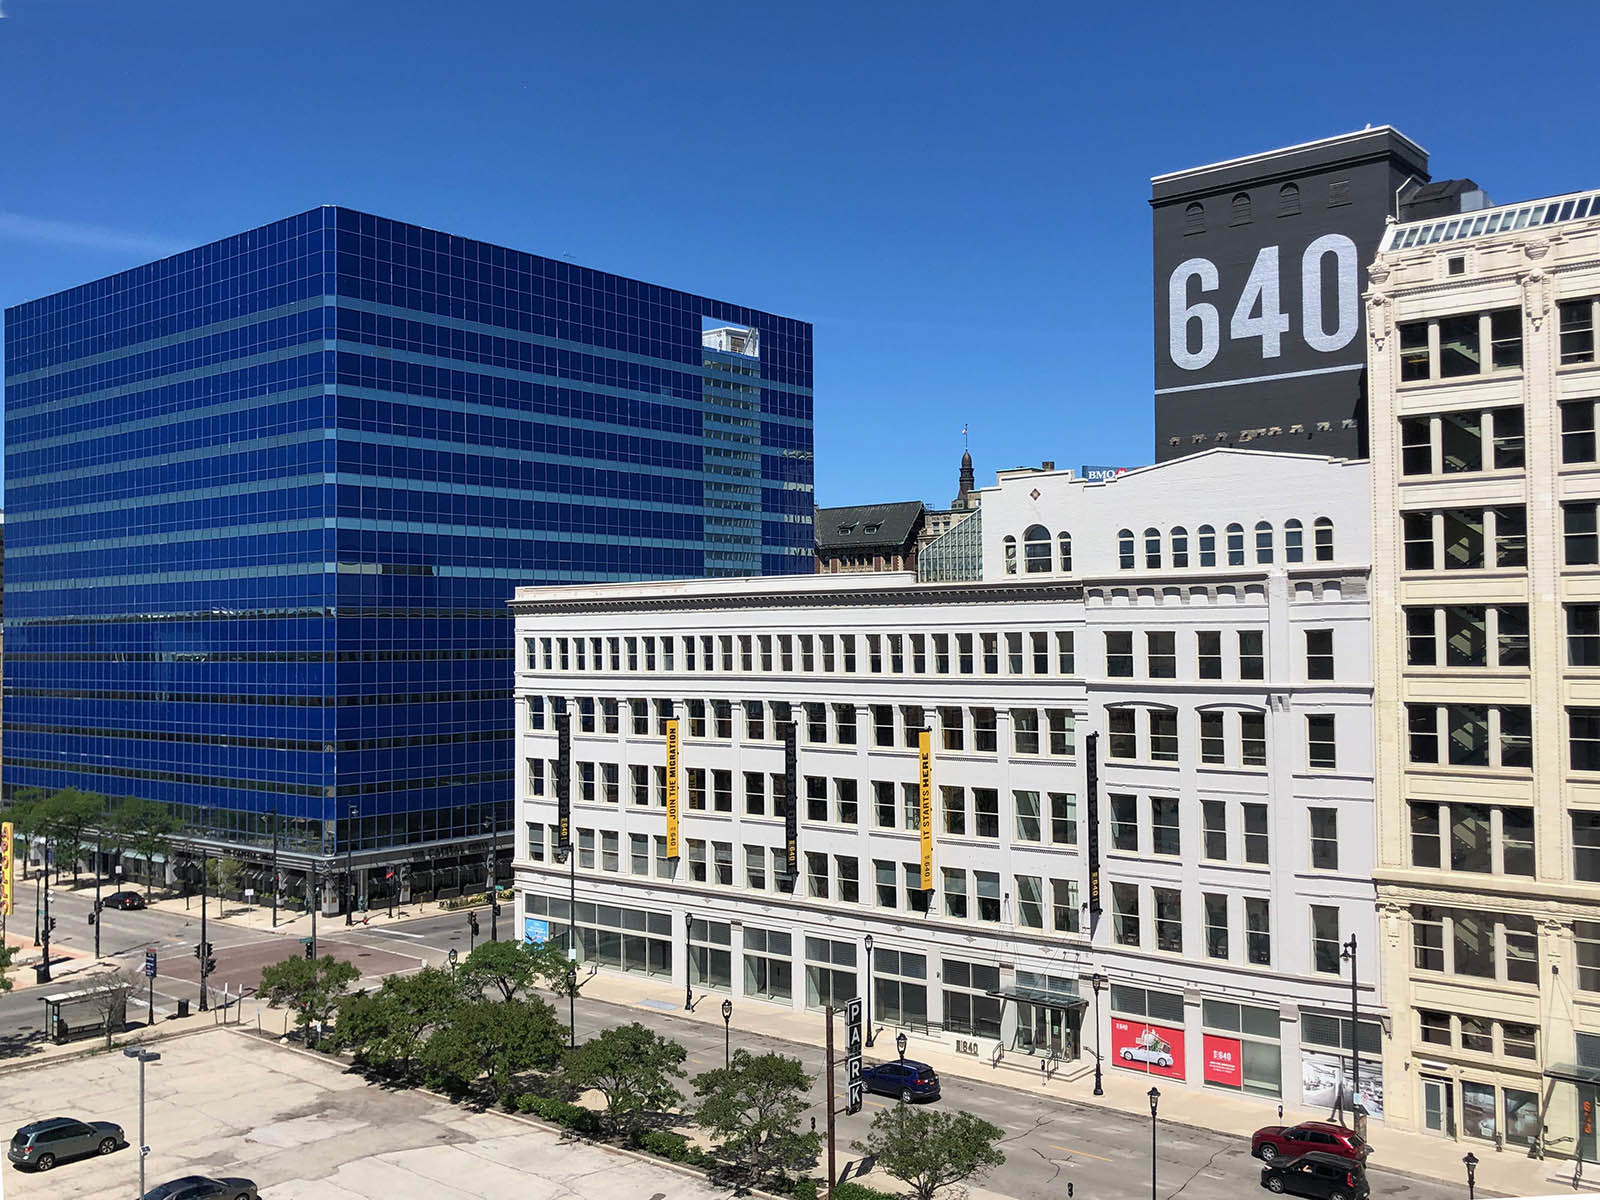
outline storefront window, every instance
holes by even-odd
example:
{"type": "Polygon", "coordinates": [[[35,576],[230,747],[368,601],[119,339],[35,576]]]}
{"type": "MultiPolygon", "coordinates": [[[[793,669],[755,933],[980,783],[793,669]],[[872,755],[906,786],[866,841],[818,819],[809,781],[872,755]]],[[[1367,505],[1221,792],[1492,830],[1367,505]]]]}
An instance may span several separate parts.
{"type": "Polygon", "coordinates": [[[1461,1086],[1462,1108],[1462,1129],[1467,1136],[1492,1139],[1496,1136],[1497,1119],[1495,1089],[1493,1085],[1462,1080],[1461,1086]]]}
{"type": "Polygon", "coordinates": [[[1530,1147],[1537,1144],[1540,1130],[1539,1099],[1537,1093],[1506,1087],[1503,1091],[1504,1138],[1508,1143],[1530,1147]]]}
{"type": "Polygon", "coordinates": [[[978,1037],[998,1038],[1000,1034],[1000,1020],[1002,1001],[991,993],[999,990],[1000,975],[998,966],[970,963],[960,960],[942,959],[944,1027],[947,1031],[978,1037]]]}
{"type": "Polygon", "coordinates": [[[791,936],[786,933],[746,926],[743,934],[744,995],[787,1001],[792,997],[792,986],[791,936]]]}
{"type": "Polygon", "coordinates": [[[1282,1096],[1281,1048],[1279,1042],[1280,1015],[1277,1009],[1206,1000],[1202,1009],[1205,1028],[1203,1043],[1203,1081],[1206,1085],[1232,1089],[1276,1098],[1282,1096]]]}
{"type": "Polygon", "coordinates": [[[897,1027],[906,1027],[927,1031],[927,969],[925,956],[908,952],[879,948],[873,954],[873,990],[874,1016],[877,1021],[897,1027]]]}

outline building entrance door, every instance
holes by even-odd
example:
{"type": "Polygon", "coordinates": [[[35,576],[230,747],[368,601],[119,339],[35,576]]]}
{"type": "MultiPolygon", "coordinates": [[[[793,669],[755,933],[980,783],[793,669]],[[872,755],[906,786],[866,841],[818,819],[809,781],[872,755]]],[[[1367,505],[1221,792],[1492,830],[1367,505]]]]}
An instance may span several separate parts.
{"type": "Polygon", "coordinates": [[[1428,1131],[1453,1139],[1456,1135],[1454,1086],[1451,1080],[1423,1075],[1421,1079],[1423,1090],[1424,1124],[1428,1131]]]}
{"type": "Polygon", "coordinates": [[[1070,1060],[1075,1059],[1078,1053],[1077,1023],[1067,1009],[1046,1004],[1019,1002],[1017,1031],[1015,1044],[1016,1048],[1030,1053],[1070,1060]]]}

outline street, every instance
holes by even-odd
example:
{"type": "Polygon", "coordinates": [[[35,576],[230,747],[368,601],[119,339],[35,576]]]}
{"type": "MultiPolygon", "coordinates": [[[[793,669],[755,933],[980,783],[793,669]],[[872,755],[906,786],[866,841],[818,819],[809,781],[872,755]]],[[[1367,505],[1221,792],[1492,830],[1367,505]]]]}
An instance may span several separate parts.
{"type": "MultiPolygon", "coordinates": [[[[1070,1181],[1076,1197],[1141,1198],[1150,1194],[1150,1121],[1117,1110],[1019,1092],[993,1084],[945,1075],[941,1108],[974,1112],[1007,1130],[1005,1164],[984,1182],[984,1188],[1026,1200],[1061,1197],[1070,1181]]],[[[361,986],[372,986],[384,972],[416,969],[424,962],[442,966],[452,947],[464,958],[472,941],[466,911],[413,919],[393,925],[345,928],[340,917],[319,920],[318,950],[352,961],[364,971],[361,986]]],[[[1231,1200],[1257,1192],[1260,1167],[1240,1137],[1161,1122],[1156,1131],[1156,1195],[1194,1200],[1231,1200]]],[[[162,957],[156,993],[157,1018],[172,1010],[178,998],[197,999],[194,943],[199,939],[198,897],[187,916],[153,910],[105,913],[102,955],[137,969],[147,947],[155,946],[162,957]]],[[[688,1077],[722,1064],[725,1034],[717,1025],[683,1018],[677,1004],[647,1002],[652,1013],[579,996],[575,1011],[579,1040],[606,1026],[640,1020],[686,1046],[688,1077]]],[[[261,965],[298,951],[309,923],[301,919],[288,931],[251,930],[213,921],[207,927],[219,965],[212,979],[214,990],[258,985],[261,965]]],[[[40,1035],[43,990],[30,989],[0,998],[0,1052],[12,1053],[40,1035]]],[[[868,1095],[864,1111],[836,1122],[840,1176],[891,1189],[894,1182],[857,1163],[850,1142],[866,1135],[873,1115],[894,1102],[868,1095]]],[[[731,1044],[755,1052],[775,1051],[801,1059],[814,1076],[811,1116],[826,1128],[821,1047],[740,1032],[735,1021],[731,1044]]],[[[1374,1165],[1368,1172],[1374,1196],[1410,1200],[1456,1200],[1460,1188],[1391,1174],[1374,1165]]],[[[92,948],[93,932],[86,920],[93,895],[57,893],[51,905],[58,918],[56,943],[92,948]]],[[[487,909],[480,909],[481,941],[489,936],[491,924],[487,909]]],[[[143,998],[129,1013],[129,1021],[143,1021],[143,998]]],[[[565,1000],[553,997],[559,1017],[568,1016],[565,1000]]],[[[705,992],[705,1003],[720,1004],[720,997],[705,992]]],[[[693,1096],[687,1079],[681,1090],[693,1096]]]]}

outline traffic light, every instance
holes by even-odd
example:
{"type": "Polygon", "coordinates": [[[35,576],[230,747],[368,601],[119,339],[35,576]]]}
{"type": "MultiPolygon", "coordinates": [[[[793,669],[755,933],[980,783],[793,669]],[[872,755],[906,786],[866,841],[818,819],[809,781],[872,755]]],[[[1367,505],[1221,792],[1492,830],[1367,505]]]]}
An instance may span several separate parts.
{"type": "Polygon", "coordinates": [[[314,957],[314,949],[312,944],[308,939],[304,943],[305,958],[312,961],[314,957]]]}
{"type": "Polygon", "coordinates": [[[479,921],[476,912],[469,912],[468,917],[469,929],[474,936],[479,933],[479,921]]]}
{"type": "Polygon", "coordinates": [[[97,898],[94,902],[94,912],[97,914],[101,913],[103,909],[103,900],[97,898]]]}
{"type": "Polygon", "coordinates": [[[87,915],[87,923],[91,926],[95,925],[96,917],[95,913],[92,912],[87,915]]]}
{"type": "Polygon", "coordinates": [[[54,931],[57,924],[57,918],[54,916],[50,916],[48,923],[48,927],[50,931],[54,931]]]}
{"type": "Polygon", "coordinates": [[[194,953],[196,958],[204,961],[208,964],[206,969],[208,973],[214,966],[214,959],[212,955],[213,948],[210,942],[201,942],[196,945],[194,953]]]}
{"type": "Polygon", "coordinates": [[[501,912],[501,908],[500,903],[497,901],[492,904],[492,912],[494,916],[499,916],[501,912]]]}
{"type": "Polygon", "coordinates": [[[204,975],[208,976],[216,970],[216,961],[214,957],[207,957],[204,964],[204,975]]]}

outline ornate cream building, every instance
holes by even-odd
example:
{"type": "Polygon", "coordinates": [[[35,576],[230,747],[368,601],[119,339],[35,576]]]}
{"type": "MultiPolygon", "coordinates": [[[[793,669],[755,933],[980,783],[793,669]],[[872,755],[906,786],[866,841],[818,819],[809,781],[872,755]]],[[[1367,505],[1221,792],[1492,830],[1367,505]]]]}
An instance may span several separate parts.
{"type": "Polygon", "coordinates": [[[1395,1026],[1385,1045],[1386,1111],[1390,1125],[1532,1152],[1593,1158],[1595,1085],[1600,1079],[1600,565],[1596,521],[1600,492],[1595,415],[1600,392],[1594,327],[1600,315],[1600,193],[1587,193],[1390,226],[1371,271],[1367,301],[1374,529],[1373,604],[1379,841],[1377,874],[1384,988],[1395,1026]]]}

